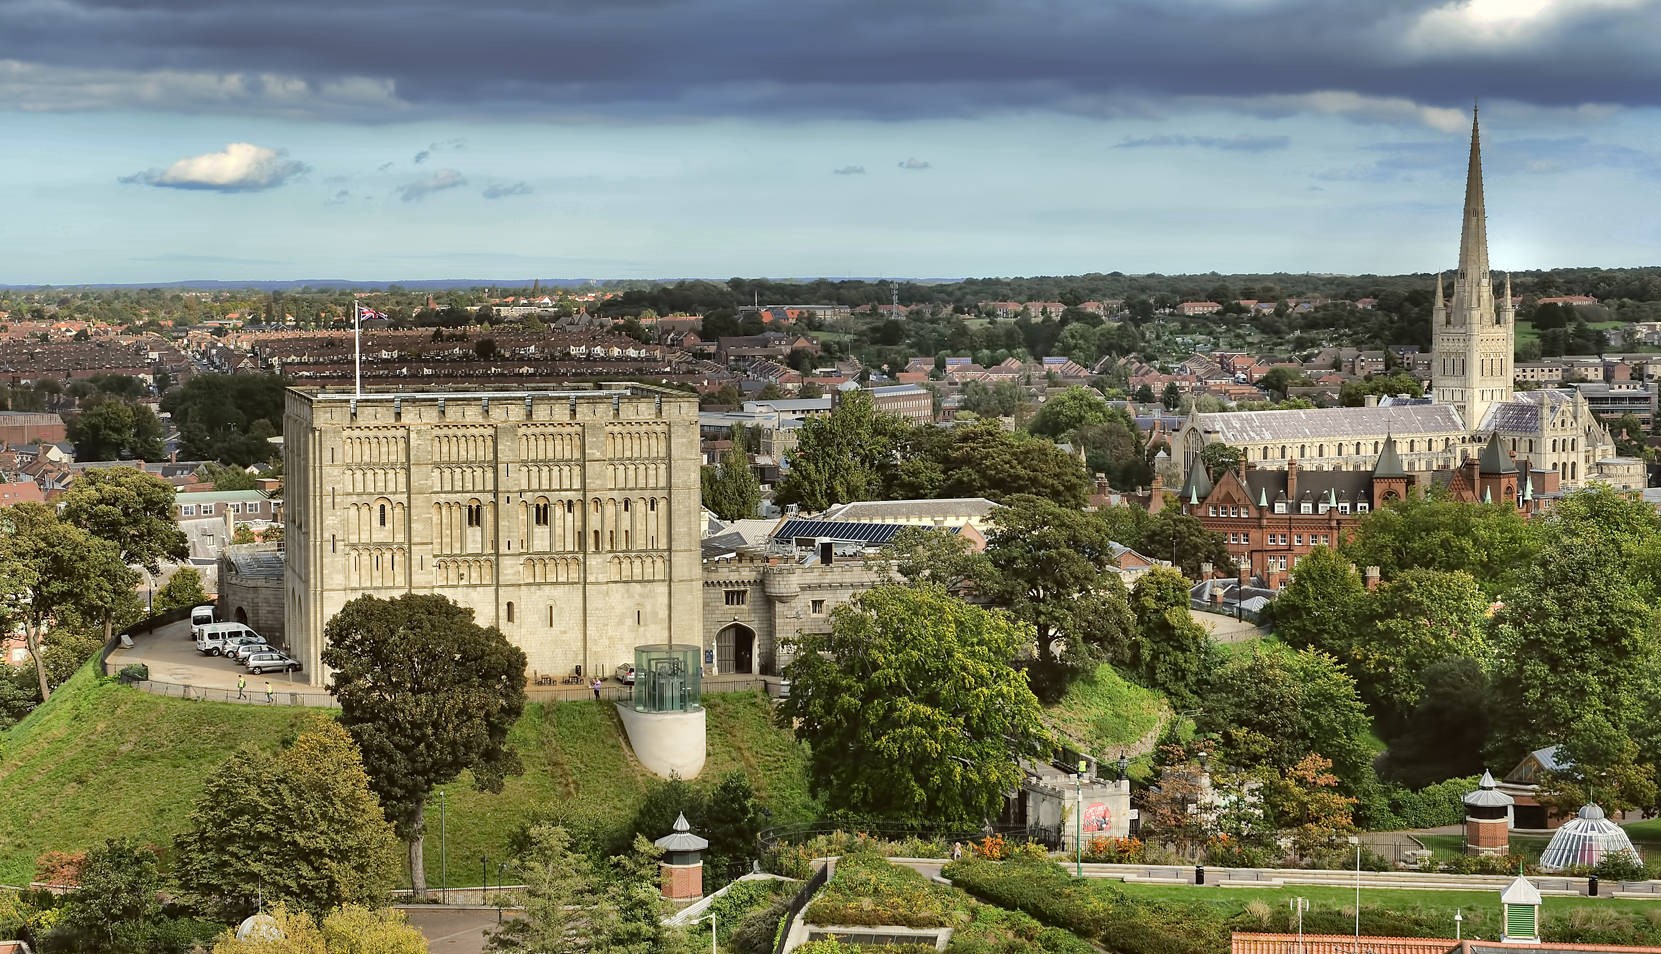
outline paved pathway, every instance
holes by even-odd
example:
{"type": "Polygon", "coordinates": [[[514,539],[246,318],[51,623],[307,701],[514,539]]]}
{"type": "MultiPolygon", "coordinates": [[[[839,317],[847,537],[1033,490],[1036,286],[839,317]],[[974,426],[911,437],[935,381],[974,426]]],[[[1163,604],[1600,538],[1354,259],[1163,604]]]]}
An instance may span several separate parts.
{"type": "MultiPolygon", "coordinates": [[[[427,939],[428,950],[437,954],[484,954],[488,931],[497,927],[499,914],[495,907],[411,905],[402,908],[410,924],[420,930],[427,939]]],[[[510,910],[505,916],[512,918],[517,914],[510,910]]]]}
{"type": "Polygon", "coordinates": [[[1262,638],[1267,635],[1267,630],[1250,621],[1210,612],[1197,611],[1192,613],[1194,619],[1209,631],[1216,643],[1231,644],[1262,638]]]}

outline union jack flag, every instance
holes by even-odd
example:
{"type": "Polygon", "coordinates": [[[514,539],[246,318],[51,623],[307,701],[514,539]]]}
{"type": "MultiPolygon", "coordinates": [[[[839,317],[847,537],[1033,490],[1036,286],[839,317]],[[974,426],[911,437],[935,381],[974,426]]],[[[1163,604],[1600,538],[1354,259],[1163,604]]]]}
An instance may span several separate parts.
{"type": "Polygon", "coordinates": [[[360,320],[365,319],[386,319],[387,315],[369,308],[362,307],[360,306],[358,314],[360,320]]]}

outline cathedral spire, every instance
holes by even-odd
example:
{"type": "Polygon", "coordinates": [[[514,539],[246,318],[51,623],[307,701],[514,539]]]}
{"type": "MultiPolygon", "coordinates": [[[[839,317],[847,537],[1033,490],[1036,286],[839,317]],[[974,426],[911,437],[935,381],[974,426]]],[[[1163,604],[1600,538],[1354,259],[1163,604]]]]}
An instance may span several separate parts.
{"type": "Polygon", "coordinates": [[[1468,165],[1456,294],[1464,285],[1470,291],[1489,278],[1488,247],[1486,232],[1484,194],[1481,163],[1479,122],[1473,107],[1473,120],[1468,165]]]}

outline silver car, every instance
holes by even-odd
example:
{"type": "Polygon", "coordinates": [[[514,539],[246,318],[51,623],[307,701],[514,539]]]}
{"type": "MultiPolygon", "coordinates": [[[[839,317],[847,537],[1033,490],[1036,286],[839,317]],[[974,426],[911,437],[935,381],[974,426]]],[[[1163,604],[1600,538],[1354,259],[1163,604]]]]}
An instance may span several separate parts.
{"type": "Polygon", "coordinates": [[[262,639],[255,641],[245,642],[227,649],[223,654],[233,659],[240,664],[246,663],[247,659],[254,653],[275,651],[275,648],[271,646],[262,639]]]}
{"type": "Polygon", "coordinates": [[[258,675],[273,671],[285,671],[292,672],[299,671],[302,667],[300,662],[282,652],[269,649],[251,654],[246,661],[245,666],[250,673],[258,675]]]}
{"type": "Polygon", "coordinates": [[[266,645],[265,638],[256,634],[249,633],[242,635],[227,637],[216,646],[210,644],[210,648],[205,651],[210,655],[231,657],[238,648],[247,645],[266,645]]]}

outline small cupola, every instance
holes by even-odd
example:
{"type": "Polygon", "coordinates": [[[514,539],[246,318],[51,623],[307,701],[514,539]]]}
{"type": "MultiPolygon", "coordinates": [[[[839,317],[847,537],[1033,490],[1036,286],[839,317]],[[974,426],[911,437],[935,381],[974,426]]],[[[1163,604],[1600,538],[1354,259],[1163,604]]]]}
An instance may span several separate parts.
{"type": "Polygon", "coordinates": [[[1541,892],[1526,878],[1520,874],[1502,893],[1503,922],[1501,942],[1509,944],[1539,944],[1538,915],[1542,900],[1541,892]]]}

